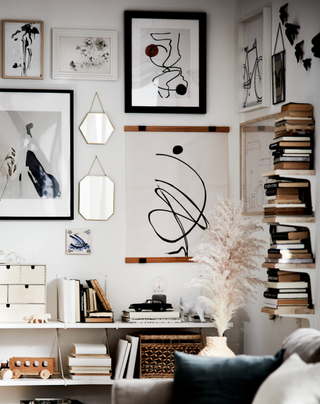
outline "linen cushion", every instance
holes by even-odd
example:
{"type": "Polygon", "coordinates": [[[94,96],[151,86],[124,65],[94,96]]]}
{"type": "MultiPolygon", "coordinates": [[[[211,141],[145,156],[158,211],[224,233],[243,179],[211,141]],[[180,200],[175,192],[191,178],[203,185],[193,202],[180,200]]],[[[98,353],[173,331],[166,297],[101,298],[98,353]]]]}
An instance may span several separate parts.
{"type": "Polygon", "coordinates": [[[320,401],[320,363],[314,364],[306,364],[296,353],[291,356],[273,373],[262,383],[254,399],[252,404],[309,404],[318,404],[320,401]]]}
{"type": "Polygon", "coordinates": [[[278,368],[282,362],[283,351],[279,351],[275,356],[259,356],[239,355],[233,358],[213,357],[209,357],[197,356],[179,352],[175,352],[174,398],[174,404],[181,404],[251,404],[255,394],[261,384],[269,374],[278,368]]]}
{"type": "Polygon", "coordinates": [[[300,328],[295,331],[291,334],[284,340],[282,344],[282,348],[285,349],[283,360],[288,359],[293,353],[297,353],[304,362],[309,363],[313,363],[320,362],[320,331],[315,329],[305,328],[300,328]]]}

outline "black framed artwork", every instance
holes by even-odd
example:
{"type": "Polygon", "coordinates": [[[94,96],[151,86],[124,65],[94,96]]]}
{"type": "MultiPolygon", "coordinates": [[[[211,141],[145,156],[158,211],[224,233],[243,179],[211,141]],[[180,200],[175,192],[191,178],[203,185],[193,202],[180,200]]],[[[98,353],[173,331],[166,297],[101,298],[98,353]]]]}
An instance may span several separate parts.
{"type": "Polygon", "coordinates": [[[4,89],[0,89],[0,202],[0,219],[63,219],[70,220],[74,218],[73,169],[73,90],[4,89]]]}
{"type": "Polygon", "coordinates": [[[148,113],[185,113],[206,114],[206,13],[130,11],[125,11],[124,15],[125,33],[125,112],[148,113]]]}
{"type": "Polygon", "coordinates": [[[285,101],[285,50],[272,55],[272,85],[273,103],[274,105],[285,101]]]}

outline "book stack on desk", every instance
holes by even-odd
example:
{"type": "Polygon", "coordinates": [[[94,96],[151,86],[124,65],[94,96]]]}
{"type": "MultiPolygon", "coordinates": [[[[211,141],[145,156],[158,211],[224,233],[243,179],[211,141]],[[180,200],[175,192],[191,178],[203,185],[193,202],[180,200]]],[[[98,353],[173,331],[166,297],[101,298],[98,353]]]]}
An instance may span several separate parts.
{"type": "Polygon", "coordinates": [[[313,115],[313,108],[311,104],[302,104],[290,103],[282,106],[281,111],[275,118],[275,136],[274,141],[270,144],[269,148],[272,152],[273,157],[274,169],[283,169],[308,170],[313,168],[313,137],[315,126],[313,115]]]}

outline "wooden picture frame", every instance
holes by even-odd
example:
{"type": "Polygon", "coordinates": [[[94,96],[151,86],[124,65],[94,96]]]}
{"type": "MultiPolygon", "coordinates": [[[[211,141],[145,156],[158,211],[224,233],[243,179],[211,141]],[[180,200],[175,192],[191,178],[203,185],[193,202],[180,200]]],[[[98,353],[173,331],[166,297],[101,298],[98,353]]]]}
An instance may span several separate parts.
{"type": "Polygon", "coordinates": [[[52,79],[100,80],[117,80],[117,31],[103,30],[99,29],[52,29],[52,79]]]}
{"type": "Polygon", "coordinates": [[[2,20],[2,78],[7,79],[35,79],[42,80],[44,76],[44,25],[43,21],[17,20],[2,20]]]}
{"type": "Polygon", "coordinates": [[[271,92],[271,68],[270,64],[271,54],[271,7],[264,7],[263,9],[244,18],[239,21],[238,29],[239,67],[239,112],[246,112],[256,109],[270,106],[271,92]]]}
{"type": "Polygon", "coordinates": [[[285,100],[285,96],[286,92],[285,87],[285,50],[272,55],[272,91],[273,105],[284,102],[285,100]]]}
{"type": "Polygon", "coordinates": [[[264,185],[267,181],[267,178],[261,175],[265,172],[273,170],[273,158],[272,153],[269,147],[273,140],[275,135],[274,130],[274,122],[276,114],[263,117],[244,122],[240,124],[240,198],[243,202],[243,215],[263,215],[263,210],[262,206],[267,203],[264,190],[264,185]]]}
{"type": "Polygon", "coordinates": [[[0,89],[0,190],[0,220],[7,220],[39,219],[46,220],[54,219],[65,220],[71,220],[74,216],[73,142],[73,90],[0,89]]]}
{"type": "Polygon", "coordinates": [[[154,113],[187,113],[206,114],[206,13],[172,12],[124,11],[125,35],[125,112],[154,113]]]}

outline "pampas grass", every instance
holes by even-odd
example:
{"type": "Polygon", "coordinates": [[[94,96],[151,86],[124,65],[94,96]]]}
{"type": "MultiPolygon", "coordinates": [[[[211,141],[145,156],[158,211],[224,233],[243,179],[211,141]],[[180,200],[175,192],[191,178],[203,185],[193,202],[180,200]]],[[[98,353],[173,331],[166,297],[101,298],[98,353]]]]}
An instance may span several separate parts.
{"type": "Polygon", "coordinates": [[[215,220],[214,226],[205,230],[203,236],[206,240],[199,245],[192,260],[199,264],[199,277],[191,280],[186,287],[200,287],[205,296],[200,296],[207,306],[208,314],[212,315],[216,324],[219,336],[223,336],[229,322],[239,308],[245,307],[254,296],[257,284],[264,283],[253,274],[259,268],[254,258],[263,256],[260,251],[265,243],[252,235],[258,231],[263,230],[263,228],[242,215],[243,207],[242,201],[237,203],[231,199],[220,197],[218,205],[211,213],[215,220]]]}

